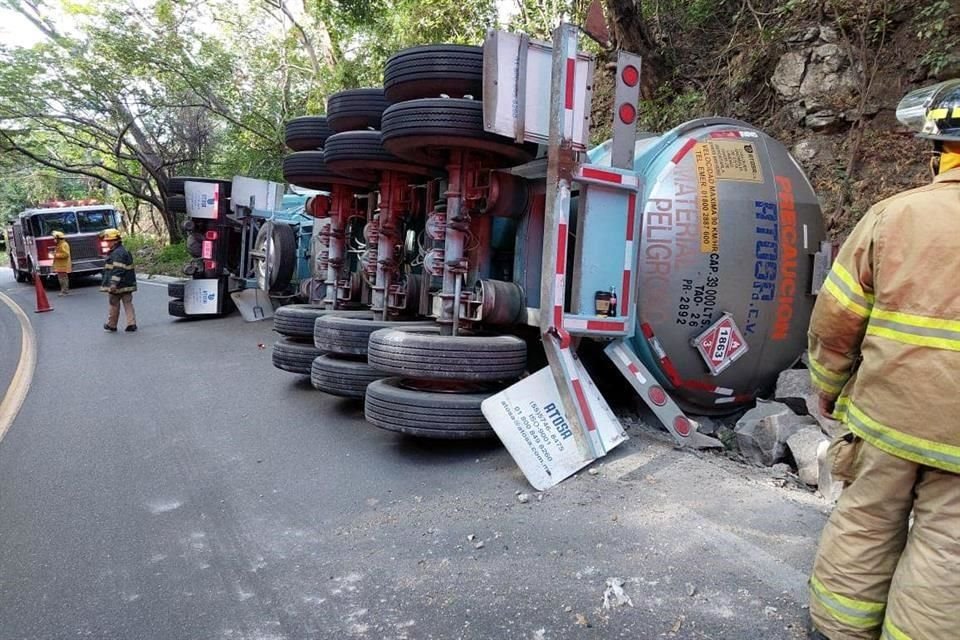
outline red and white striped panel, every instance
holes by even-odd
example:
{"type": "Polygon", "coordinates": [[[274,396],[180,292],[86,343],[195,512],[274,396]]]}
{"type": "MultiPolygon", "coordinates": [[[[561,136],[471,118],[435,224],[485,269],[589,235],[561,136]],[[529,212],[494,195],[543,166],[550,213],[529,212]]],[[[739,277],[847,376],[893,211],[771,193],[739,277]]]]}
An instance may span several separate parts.
{"type": "MultiPolygon", "coordinates": [[[[637,200],[636,193],[630,193],[627,200],[627,217],[626,230],[625,251],[621,292],[618,302],[620,309],[624,310],[628,310],[631,302],[631,277],[633,268],[634,230],[636,219],[637,200]]],[[[629,310],[626,314],[621,311],[619,315],[629,315],[629,310]]]]}
{"type": "Polygon", "coordinates": [[[578,170],[576,176],[576,180],[585,180],[594,181],[637,188],[639,185],[639,177],[635,174],[624,174],[589,165],[581,165],[578,170]]]}
{"type": "Polygon", "coordinates": [[[575,31],[571,31],[566,46],[566,52],[567,56],[566,61],[564,95],[564,129],[563,138],[572,141],[574,134],[575,100],[576,78],[577,54],[577,37],[575,31]]]}
{"type": "Polygon", "coordinates": [[[605,332],[616,332],[621,333],[626,331],[626,322],[591,319],[573,316],[566,316],[564,320],[564,327],[569,330],[582,331],[605,332]]]}

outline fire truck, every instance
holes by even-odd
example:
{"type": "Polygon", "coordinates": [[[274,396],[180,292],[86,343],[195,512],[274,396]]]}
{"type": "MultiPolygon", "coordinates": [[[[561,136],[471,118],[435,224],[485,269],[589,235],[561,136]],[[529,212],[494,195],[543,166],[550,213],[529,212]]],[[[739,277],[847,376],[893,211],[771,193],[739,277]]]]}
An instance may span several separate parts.
{"type": "Polygon", "coordinates": [[[81,201],[77,202],[58,202],[46,207],[29,209],[19,213],[6,230],[10,265],[18,282],[29,282],[37,272],[41,277],[53,275],[51,269],[56,241],[51,234],[55,231],[63,232],[71,250],[72,274],[89,275],[102,271],[109,248],[97,235],[106,228],[116,228],[120,221],[114,206],[81,201]]]}

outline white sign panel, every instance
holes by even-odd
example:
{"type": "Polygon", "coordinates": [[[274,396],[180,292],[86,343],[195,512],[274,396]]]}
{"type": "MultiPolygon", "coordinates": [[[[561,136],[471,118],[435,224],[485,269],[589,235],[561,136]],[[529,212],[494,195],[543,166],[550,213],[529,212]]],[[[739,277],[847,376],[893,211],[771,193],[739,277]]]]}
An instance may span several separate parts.
{"type": "Polygon", "coordinates": [[[284,184],[240,176],[234,176],[232,183],[230,208],[235,212],[238,205],[254,210],[267,211],[281,210],[284,188],[284,184]]]}
{"type": "Polygon", "coordinates": [[[213,183],[205,183],[186,181],[184,185],[187,214],[190,218],[207,219],[217,219],[219,214],[220,185],[213,183]]]}
{"type": "MultiPolygon", "coordinates": [[[[482,411],[532,486],[541,491],[553,486],[593,461],[594,457],[578,446],[550,368],[544,368],[483,402],[482,411]]],[[[592,383],[586,387],[601,440],[608,451],[627,439],[626,434],[592,383]]]]}
{"type": "Polygon", "coordinates": [[[215,279],[196,279],[187,281],[184,288],[184,311],[189,315],[219,314],[219,281],[215,279]]]}
{"type": "MultiPolygon", "coordinates": [[[[551,83],[553,50],[550,43],[526,39],[520,34],[503,31],[490,31],[484,43],[484,88],[483,103],[484,127],[486,131],[516,139],[520,133],[525,141],[546,144],[549,140],[551,83]]],[[[592,56],[580,51],[575,59],[570,60],[568,88],[564,97],[568,103],[565,111],[566,133],[577,150],[584,150],[589,142],[589,107],[592,97],[594,62],[592,56]]]]}

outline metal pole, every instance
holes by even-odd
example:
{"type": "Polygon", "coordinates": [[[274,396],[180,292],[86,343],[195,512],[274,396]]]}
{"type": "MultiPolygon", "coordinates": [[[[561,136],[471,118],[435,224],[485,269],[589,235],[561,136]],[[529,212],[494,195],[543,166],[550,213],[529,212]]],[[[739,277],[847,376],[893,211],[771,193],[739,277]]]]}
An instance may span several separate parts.
{"type": "Polygon", "coordinates": [[[455,150],[451,152],[450,162],[447,167],[448,179],[448,188],[444,195],[447,201],[446,216],[446,228],[444,240],[444,261],[443,284],[441,294],[442,306],[440,320],[442,334],[455,335],[459,324],[459,301],[455,299],[459,290],[459,277],[462,273],[466,232],[468,228],[469,216],[464,214],[463,206],[465,155],[463,151],[455,150]]]}

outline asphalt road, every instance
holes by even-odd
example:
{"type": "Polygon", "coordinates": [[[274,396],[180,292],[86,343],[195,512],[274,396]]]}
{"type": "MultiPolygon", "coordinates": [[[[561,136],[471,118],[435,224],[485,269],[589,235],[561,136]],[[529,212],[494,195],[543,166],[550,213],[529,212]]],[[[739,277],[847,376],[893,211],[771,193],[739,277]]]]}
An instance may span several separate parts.
{"type": "MultiPolygon", "coordinates": [[[[583,473],[538,496],[499,446],[422,442],[375,429],[363,421],[361,406],[320,394],[304,379],[270,366],[271,326],[233,318],[179,322],[166,315],[165,289],[145,283],[135,296],[140,332],[104,334],[105,297],[90,283],[65,299],[51,297],[55,311],[31,316],[39,342],[38,368],[26,403],[0,446],[0,640],[81,638],[183,640],[372,639],[463,639],[662,638],[769,640],[802,638],[806,577],[827,506],[805,492],[777,487],[771,476],[676,450],[660,439],[639,433],[600,464],[598,475],[583,473]],[[627,602],[617,606],[609,580],[620,579],[627,602]],[[526,505],[516,500],[517,490],[533,495],[526,505]]],[[[0,268],[0,287],[32,312],[33,292],[0,268]]],[[[0,310],[1,374],[8,369],[12,316],[0,310]]]]}

